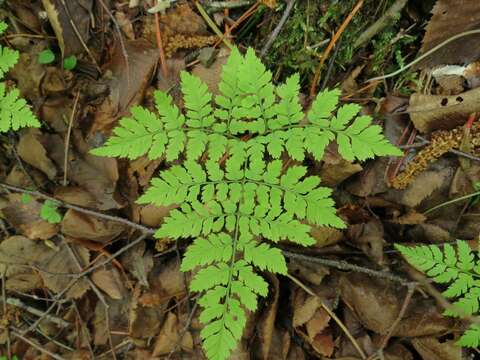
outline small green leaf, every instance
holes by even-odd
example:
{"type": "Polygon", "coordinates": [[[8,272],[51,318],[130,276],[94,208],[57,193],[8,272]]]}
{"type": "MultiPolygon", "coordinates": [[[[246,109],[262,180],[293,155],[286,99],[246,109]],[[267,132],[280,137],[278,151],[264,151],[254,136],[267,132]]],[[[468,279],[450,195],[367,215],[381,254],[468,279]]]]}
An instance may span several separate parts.
{"type": "Polygon", "coordinates": [[[71,56],[65,58],[63,62],[63,65],[64,69],[68,70],[72,70],[76,67],[77,63],[77,59],[75,55],[71,55],[71,56]]]}
{"type": "Polygon", "coordinates": [[[55,59],[55,55],[51,49],[45,49],[38,54],[38,62],[41,64],[48,64],[52,63],[55,59]]]}
{"type": "Polygon", "coordinates": [[[58,211],[58,204],[55,202],[51,200],[46,200],[43,204],[40,211],[40,217],[48,222],[52,224],[55,224],[61,222],[62,218],[61,214],[58,211]]]}
{"type": "Polygon", "coordinates": [[[25,203],[25,205],[30,203],[31,201],[31,196],[28,194],[24,193],[23,195],[22,193],[21,200],[24,205],[25,203]]]}

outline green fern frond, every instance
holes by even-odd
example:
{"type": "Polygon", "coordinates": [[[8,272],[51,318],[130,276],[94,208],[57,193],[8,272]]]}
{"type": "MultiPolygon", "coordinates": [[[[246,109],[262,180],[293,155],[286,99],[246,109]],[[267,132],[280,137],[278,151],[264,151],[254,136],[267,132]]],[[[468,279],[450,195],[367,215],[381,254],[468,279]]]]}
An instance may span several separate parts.
{"type": "Polygon", "coordinates": [[[10,130],[16,131],[24,127],[40,127],[40,123],[36,117],[32,112],[24,99],[20,98],[18,89],[14,89],[7,92],[6,89],[5,83],[0,83],[0,132],[6,132],[10,130]]]}
{"type": "MultiPolygon", "coordinates": [[[[457,240],[457,244],[456,249],[449,244],[445,244],[442,251],[437,245],[425,245],[413,247],[408,247],[396,244],[395,246],[412,266],[423,272],[434,281],[441,284],[448,284],[447,289],[442,293],[445,297],[453,300],[452,304],[454,308],[445,310],[444,315],[456,317],[463,316],[470,316],[478,313],[480,308],[480,275],[478,269],[480,269],[480,260],[474,254],[466,241],[457,240]]],[[[463,335],[458,342],[458,345],[470,347],[477,347],[480,341],[480,327],[474,323],[463,335]]]]}
{"type": "MultiPolygon", "coordinates": [[[[6,85],[4,82],[0,82],[0,133],[12,130],[16,131],[24,127],[40,127],[40,123],[28,106],[25,100],[19,97],[19,91],[15,89],[7,91],[6,85]]],[[[6,47],[0,46],[0,79],[3,79],[5,75],[19,60],[19,51],[6,47]]],[[[2,21],[0,23],[0,35],[6,31],[8,25],[2,21]]]]}
{"type": "Polygon", "coordinates": [[[284,155],[296,160],[303,160],[307,152],[320,160],[327,145],[336,139],[342,149],[341,154],[349,154],[358,159],[365,159],[381,152],[397,154],[397,149],[387,146],[387,142],[366,117],[353,118],[358,114],[359,107],[345,105],[333,116],[339,100],[339,90],[326,91],[317,97],[307,122],[299,100],[299,75],[291,76],[285,84],[275,87],[272,83],[272,76],[250,48],[244,56],[235,48],[223,68],[219,85],[220,94],[213,97],[204,83],[188,73],[180,74],[184,103],[184,116],[174,104],[171,97],[163,92],[155,92],[156,114],[140,107],[133,108],[131,117],[121,120],[104,146],[91,151],[97,155],[133,158],[146,155],[151,159],[163,158],[177,162],[151,180],[150,186],[136,202],[161,206],[178,205],[165,219],[155,235],[159,238],[194,238],[183,258],[181,270],[194,272],[190,290],[203,293],[198,302],[202,308],[199,319],[204,325],[201,335],[205,352],[209,359],[225,360],[241,338],[246,321],[246,310],[256,311],[259,297],[267,296],[268,284],[256,271],[268,271],[281,274],[287,274],[286,261],[281,251],[270,244],[287,240],[306,247],[316,242],[310,233],[312,225],[344,228],[346,224],[337,216],[331,189],[320,186],[320,177],[307,174],[307,168],[302,166],[285,166],[284,155]],[[341,145],[342,135],[349,138],[341,145]],[[360,149],[366,144],[370,150],[360,149]],[[381,146],[385,149],[372,149],[381,146]]]}

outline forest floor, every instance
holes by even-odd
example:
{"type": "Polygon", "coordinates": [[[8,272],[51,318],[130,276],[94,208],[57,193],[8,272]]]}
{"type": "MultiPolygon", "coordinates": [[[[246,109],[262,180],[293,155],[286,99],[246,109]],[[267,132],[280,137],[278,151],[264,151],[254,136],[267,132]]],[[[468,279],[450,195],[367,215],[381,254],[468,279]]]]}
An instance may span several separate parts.
{"type": "Polygon", "coordinates": [[[465,350],[455,344],[469,320],[442,316],[447,302],[438,286],[413,269],[395,249],[394,244],[446,244],[463,238],[476,250],[480,231],[480,152],[480,132],[476,122],[480,109],[479,33],[465,34],[480,24],[479,0],[448,1],[382,0],[232,0],[228,1],[158,0],[0,0],[0,16],[9,26],[1,38],[2,44],[20,51],[19,63],[6,75],[6,83],[17,88],[43,124],[41,128],[0,133],[0,315],[0,359],[204,359],[196,294],[188,291],[189,275],[179,271],[183,253],[192,239],[154,239],[153,234],[172,208],[135,203],[157,173],[170,165],[163,159],[151,161],[145,156],[132,160],[93,156],[89,151],[103,144],[121,117],[129,116],[132,105],[152,107],[154,90],[169,91],[180,107],[180,71],[188,71],[201,78],[213,93],[218,93],[221,69],[230,51],[226,42],[236,45],[242,52],[252,46],[279,84],[296,72],[300,75],[302,105],[307,109],[315,95],[325,89],[341,88],[341,102],[358,104],[383,127],[386,138],[404,151],[403,157],[380,157],[364,162],[342,160],[335,143],[328,146],[323,162],[305,161],[310,173],[320,176],[324,185],[332,188],[338,214],[348,226],[343,230],[318,226],[311,232],[317,243],[308,249],[285,242],[278,245],[288,260],[288,271],[294,278],[264,273],[270,290],[256,312],[249,313],[243,339],[233,353],[231,359],[311,359],[460,360],[474,357],[474,350],[465,350]]]}

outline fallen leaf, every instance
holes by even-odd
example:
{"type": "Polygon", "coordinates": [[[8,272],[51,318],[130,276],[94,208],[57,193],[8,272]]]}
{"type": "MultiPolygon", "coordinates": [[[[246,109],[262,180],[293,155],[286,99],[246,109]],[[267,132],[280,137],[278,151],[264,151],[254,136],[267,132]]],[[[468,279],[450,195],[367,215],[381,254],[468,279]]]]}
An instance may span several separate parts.
{"type": "Polygon", "coordinates": [[[178,350],[191,351],[193,350],[193,340],[191,335],[189,331],[185,332],[184,336],[180,340],[178,335],[183,335],[183,332],[181,326],[178,321],[177,317],[173,312],[169,312],[165,321],[161,329],[159,334],[156,339],[154,347],[153,356],[157,356],[166,355],[172,351],[176,350],[177,341],[179,346],[178,350]]]}
{"type": "Polygon", "coordinates": [[[80,37],[85,44],[88,40],[90,35],[90,14],[92,11],[93,0],[71,0],[67,1],[57,0],[42,0],[43,5],[56,36],[63,57],[82,52],[84,50],[80,37]],[[76,30],[74,28],[72,24],[75,24],[76,30]],[[78,31],[79,35],[75,32],[78,31]]]}
{"type": "MultiPolygon", "coordinates": [[[[90,253],[86,248],[72,244],[70,246],[72,250],[76,255],[80,264],[81,268],[80,270],[65,243],[60,243],[58,251],[51,250],[48,257],[41,261],[39,265],[41,269],[45,270],[40,272],[46,286],[55,293],[59,293],[63,291],[67,288],[72,280],[72,276],[64,276],[61,274],[75,274],[81,272],[83,268],[89,263],[90,253]]],[[[71,299],[75,299],[79,298],[91,287],[85,278],[81,278],[65,293],[65,297],[71,299]]]]}
{"type": "Polygon", "coordinates": [[[117,300],[122,299],[126,291],[119,273],[114,267],[107,269],[101,269],[94,271],[91,275],[92,280],[98,288],[104,292],[113,299],[117,300]]]}
{"type": "Polygon", "coordinates": [[[41,208],[43,203],[32,197],[28,203],[23,202],[21,194],[10,193],[7,197],[9,204],[1,210],[2,211],[7,221],[20,232],[31,239],[41,239],[43,240],[50,239],[58,233],[58,226],[50,223],[40,217],[41,208]]]}
{"type": "Polygon", "coordinates": [[[47,151],[41,141],[42,135],[38,129],[28,129],[21,133],[21,134],[17,149],[19,157],[27,163],[43,172],[50,180],[54,180],[57,175],[57,170],[53,162],[47,155],[47,151]]]}
{"type": "Polygon", "coordinates": [[[457,95],[450,96],[444,95],[432,95],[416,93],[411,95],[409,106],[407,110],[416,129],[423,133],[427,133],[436,130],[450,130],[465,123],[469,115],[474,112],[480,112],[480,87],[457,95]]]}
{"type": "Polygon", "coordinates": [[[66,236],[78,239],[83,239],[101,243],[104,244],[108,243],[120,235],[125,229],[125,225],[115,222],[98,218],[94,216],[82,213],[69,209],[65,214],[61,224],[62,233],[66,236]]]}
{"type": "Polygon", "coordinates": [[[95,117],[89,135],[91,138],[96,132],[109,133],[115,124],[119,116],[127,115],[127,111],[130,107],[139,103],[147,86],[153,71],[158,61],[159,54],[157,48],[153,48],[146,40],[139,39],[131,41],[124,41],[126,51],[128,55],[128,67],[126,67],[124,54],[121,45],[117,42],[112,57],[112,62],[108,69],[111,73],[111,79],[109,83],[110,94],[100,106],[95,113],[95,117]]]}
{"type": "MultiPolygon", "coordinates": [[[[419,53],[423,54],[448,39],[460,33],[478,28],[480,24],[480,3],[476,0],[461,0],[461,2],[452,2],[448,0],[437,0],[432,11],[433,15],[426,28],[426,32],[423,38],[421,51],[419,53]]],[[[462,37],[443,46],[431,56],[421,61],[416,67],[420,68],[433,67],[439,65],[469,63],[478,59],[480,55],[474,50],[480,39],[480,34],[473,34],[473,35],[462,37]]]]}
{"type": "Polygon", "coordinates": [[[411,340],[413,346],[422,357],[423,360],[461,360],[465,357],[462,355],[463,351],[461,347],[456,345],[454,340],[448,340],[444,342],[440,342],[438,338],[432,337],[419,337],[411,340]]]}

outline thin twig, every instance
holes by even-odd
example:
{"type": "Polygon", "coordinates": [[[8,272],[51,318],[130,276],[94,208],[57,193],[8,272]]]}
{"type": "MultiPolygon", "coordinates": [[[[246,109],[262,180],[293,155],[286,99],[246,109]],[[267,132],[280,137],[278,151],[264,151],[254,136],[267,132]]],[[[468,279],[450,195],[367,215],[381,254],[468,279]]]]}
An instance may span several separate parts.
{"type": "Polygon", "coordinates": [[[407,286],[409,286],[412,282],[408,280],[391,273],[389,273],[378,271],[368,268],[352,264],[342,260],[333,260],[320,258],[318,257],[300,254],[285,250],[282,250],[284,255],[289,258],[297,259],[320,264],[325,266],[332,267],[345,271],[352,271],[369,275],[373,277],[381,278],[393,281],[401,284],[407,286]]]}
{"type": "Polygon", "coordinates": [[[315,73],[314,78],[311,85],[310,92],[310,96],[313,98],[316,94],[316,90],[320,80],[320,77],[323,66],[330,53],[333,49],[338,40],[344,31],[355,15],[360,9],[363,6],[364,0],[359,0],[352,10],[342,23],[339,28],[330,41],[320,60],[315,73]]]}
{"type": "Polygon", "coordinates": [[[76,110],[80,96],[80,91],[78,91],[75,98],[73,107],[69,122],[68,128],[65,141],[64,160],[64,169],[63,186],[67,186],[68,162],[68,156],[69,148],[71,133],[75,116],[76,110]]]}
{"type": "MultiPolygon", "coordinates": [[[[37,316],[41,316],[43,315],[43,311],[25,304],[21,300],[16,298],[9,297],[5,300],[6,304],[7,304],[20,308],[32,314],[37,316]]],[[[70,323],[60,318],[53,315],[45,315],[44,318],[49,321],[61,327],[66,327],[70,326],[70,323]]]]}
{"type": "Polygon", "coordinates": [[[136,223],[120,217],[104,214],[100,212],[90,209],[85,208],[67,203],[59,200],[55,198],[37,191],[30,190],[14,186],[9,185],[4,183],[0,183],[0,188],[15,192],[28,194],[32,196],[37,197],[54,202],[59,206],[65,208],[74,210],[79,212],[97,217],[103,219],[123,224],[135,229],[139,230],[146,234],[154,234],[156,230],[136,223]]]}
{"type": "Polygon", "coordinates": [[[48,350],[43,346],[27,338],[15,329],[11,327],[12,332],[11,330],[12,335],[20,339],[26,343],[30,345],[42,353],[43,353],[57,360],[64,360],[66,359],[61,356],[53,353],[48,350]]]}
{"type": "Polygon", "coordinates": [[[274,41],[278,36],[285,23],[288,18],[293,7],[296,1],[297,0],[287,0],[287,4],[284,12],[279,22],[273,31],[270,35],[267,41],[262,49],[260,53],[260,57],[264,57],[265,55],[269,50],[274,41]]]}
{"type": "Polygon", "coordinates": [[[76,25],[72,19],[69,8],[67,6],[65,0],[60,0],[64,8],[70,23],[76,35],[82,46],[87,53],[91,60],[94,64],[99,73],[102,73],[101,69],[92,53],[86,44],[76,25]]]}
{"type": "MultiPolygon", "coordinates": [[[[157,46],[159,51],[159,55],[162,73],[163,77],[167,80],[168,74],[168,70],[166,60],[162,37],[160,25],[160,21],[159,17],[158,12],[155,12],[154,17],[155,15],[156,32],[156,36],[157,46]]],[[[157,1],[157,6],[158,4],[158,0],[157,1]]]]}
{"type": "Polygon", "coordinates": [[[367,358],[361,347],[359,345],[356,340],[349,331],[343,323],[329,307],[324,304],[320,297],[316,294],[308,287],[299,280],[293,276],[287,273],[286,276],[288,278],[310,295],[316,297],[320,302],[321,306],[328,314],[337,324],[345,334],[357,351],[363,360],[367,358]]]}
{"type": "Polygon", "coordinates": [[[411,67],[434,53],[451,42],[463,37],[471,35],[480,34],[480,29],[474,29],[476,30],[471,30],[460,33],[453,36],[447,39],[431,49],[420,56],[411,62],[403,66],[399,69],[391,73],[385,75],[372,78],[367,80],[367,82],[375,81],[390,78],[397,75],[411,67]]]}
{"type": "Polygon", "coordinates": [[[180,332],[177,340],[175,345],[170,352],[165,360],[169,360],[181,345],[181,343],[185,335],[189,329],[195,313],[198,306],[198,300],[197,300],[189,314],[188,318],[184,327],[181,332],[180,332]]]}
{"type": "MultiPolygon", "coordinates": [[[[408,285],[408,290],[403,302],[402,306],[397,317],[391,326],[387,334],[383,338],[380,344],[379,348],[376,353],[383,357],[383,352],[388,343],[389,339],[391,338],[394,331],[404,316],[410,302],[414,293],[416,286],[415,284],[408,285]]],[[[368,358],[368,360],[374,358],[375,354],[368,358]]]]}

